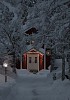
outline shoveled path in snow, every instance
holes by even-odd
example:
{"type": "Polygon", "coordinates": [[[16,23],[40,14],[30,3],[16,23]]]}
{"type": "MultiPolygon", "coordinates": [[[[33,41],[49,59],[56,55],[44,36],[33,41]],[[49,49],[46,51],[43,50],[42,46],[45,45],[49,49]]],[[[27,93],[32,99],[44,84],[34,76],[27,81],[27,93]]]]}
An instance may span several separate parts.
{"type": "Polygon", "coordinates": [[[16,100],[44,100],[42,99],[47,100],[45,97],[46,96],[45,89],[46,85],[48,90],[50,87],[50,85],[47,86],[47,83],[46,78],[41,78],[33,77],[29,78],[31,77],[24,77],[22,78],[18,78],[16,81],[16,83],[12,89],[12,90],[7,99],[8,100],[13,100],[11,99],[16,100]]]}
{"type": "Polygon", "coordinates": [[[66,86],[65,88],[61,86],[66,85],[66,83],[63,84],[62,81],[59,85],[59,81],[54,83],[52,79],[50,78],[52,77],[48,78],[47,79],[47,75],[46,77],[41,77],[38,75],[39,76],[33,75],[26,75],[22,76],[18,76],[16,80],[16,83],[9,94],[9,95],[6,100],[68,100],[69,93],[68,95],[65,95],[65,93],[67,88],[66,86]],[[56,83],[58,84],[55,84],[56,83]]]}

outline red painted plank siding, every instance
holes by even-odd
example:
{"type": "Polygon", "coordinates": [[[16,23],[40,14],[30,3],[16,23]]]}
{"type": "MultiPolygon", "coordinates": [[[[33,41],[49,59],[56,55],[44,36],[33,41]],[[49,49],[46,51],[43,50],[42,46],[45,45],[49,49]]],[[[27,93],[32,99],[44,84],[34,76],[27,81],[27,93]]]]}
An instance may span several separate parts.
{"type": "Polygon", "coordinates": [[[43,57],[44,59],[43,55],[39,54],[39,70],[45,69],[44,68],[44,60],[43,57]]]}
{"type": "Polygon", "coordinates": [[[27,69],[27,54],[24,54],[22,57],[22,69],[27,69]]]}

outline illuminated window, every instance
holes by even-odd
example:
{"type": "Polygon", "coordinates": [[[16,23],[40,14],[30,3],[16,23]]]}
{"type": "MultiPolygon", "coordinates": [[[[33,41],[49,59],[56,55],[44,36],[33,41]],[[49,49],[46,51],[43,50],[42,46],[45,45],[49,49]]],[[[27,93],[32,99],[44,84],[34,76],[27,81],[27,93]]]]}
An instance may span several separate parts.
{"type": "Polygon", "coordinates": [[[37,57],[35,57],[35,63],[37,63],[37,57]]]}
{"type": "Polygon", "coordinates": [[[31,63],[31,57],[29,57],[29,63],[31,63]]]}

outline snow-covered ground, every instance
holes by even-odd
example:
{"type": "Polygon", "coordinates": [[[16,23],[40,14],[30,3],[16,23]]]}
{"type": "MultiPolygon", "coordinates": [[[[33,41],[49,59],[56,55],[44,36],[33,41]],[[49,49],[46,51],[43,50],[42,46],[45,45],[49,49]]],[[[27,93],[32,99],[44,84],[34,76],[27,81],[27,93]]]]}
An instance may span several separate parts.
{"type": "Polygon", "coordinates": [[[4,89],[2,91],[0,86],[0,96],[4,98],[0,98],[0,100],[12,100],[13,99],[13,100],[70,100],[70,81],[66,79],[64,81],[61,80],[61,78],[57,80],[54,81],[52,77],[52,73],[49,73],[49,71],[46,70],[42,70],[36,74],[33,74],[29,72],[27,70],[17,70],[17,79],[16,79],[16,83],[13,86],[12,83],[14,83],[14,81],[11,79],[11,81],[8,79],[9,82],[11,82],[11,87],[9,88],[7,86],[10,84],[8,83],[8,85],[6,86],[7,83],[6,84],[4,83],[4,80],[2,79],[3,84],[5,85],[3,86],[4,89]],[[4,88],[6,86],[7,88],[4,88]],[[4,92],[6,92],[6,94],[4,92]],[[5,90],[7,90],[5,91],[5,90]],[[1,95],[2,95],[2,96],[1,95]]]}
{"type": "Polygon", "coordinates": [[[5,76],[0,74],[0,100],[4,100],[8,95],[9,94],[12,87],[16,82],[15,83],[15,79],[10,78],[12,77],[7,76],[7,82],[5,82],[5,76]]]}
{"type": "MultiPolygon", "coordinates": [[[[62,61],[58,59],[56,59],[55,62],[55,67],[60,67],[56,70],[55,70],[51,73],[50,74],[50,70],[44,70],[44,69],[35,74],[32,73],[25,69],[22,69],[18,70],[17,68],[17,72],[16,79],[12,79],[12,78],[8,76],[8,80],[6,84],[5,81],[5,76],[0,74],[0,100],[12,100],[12,96],[13,98],[13,100],[70,100],[70,81],[66,79],[63,82],[61,79],[61,73],[62,65],[62,61]],[[56,73],[56,76],[57,80],[53,80],[53,73],[56,73]]],[[[68,68],[68,64],[66,60],[65,62],[66,66],[66,70],[68,68]]]]}
{"type": "Polygon", "coordinates": [[[25,69],[19,69],[21,70],[17,70],[17,75],[20,77],[34,77],[32,78],[37,77],[47,77],[47,75],[51,72],[48,70],[44,70],[44,69],[35,74],[32,73],[25,69]]]}
{"type": "Polygon", "coordinates": [[[5,86],[6,83],[6,85],[11,83],[15,81],[15,80],[8,76],[7,77],[7,82],[5,82],[5,76],[0,74],[0,86],[5,86]]]}

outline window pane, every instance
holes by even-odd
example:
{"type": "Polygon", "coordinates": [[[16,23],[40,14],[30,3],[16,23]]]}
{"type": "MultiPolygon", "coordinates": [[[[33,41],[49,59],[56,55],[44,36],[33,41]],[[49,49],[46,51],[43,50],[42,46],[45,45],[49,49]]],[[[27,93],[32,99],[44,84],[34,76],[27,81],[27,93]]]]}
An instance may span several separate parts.
{"type": "Polygon", "coordinates": [[[31,63],[31,57],[29,57],[29,63],[31,63]]]}
{"type": "Polygon", "coordinates": [[[37,63],[37,57],[35,57],[35,63],[37,63]]]}

